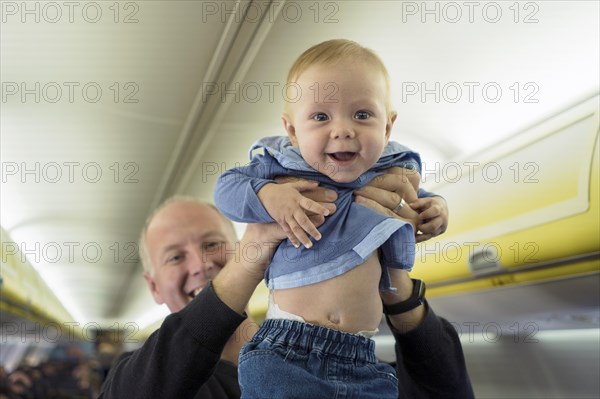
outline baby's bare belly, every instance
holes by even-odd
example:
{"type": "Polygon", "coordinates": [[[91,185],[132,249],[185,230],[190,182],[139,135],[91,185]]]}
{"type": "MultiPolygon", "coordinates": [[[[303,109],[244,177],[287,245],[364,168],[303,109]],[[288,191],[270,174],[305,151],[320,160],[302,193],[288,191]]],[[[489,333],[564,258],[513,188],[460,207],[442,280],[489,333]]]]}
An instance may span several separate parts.
{"type": "Polygon", "coordinates": [[[381,274],[381,268],[377,257],[374,253],[364,263],[349,271],[337,277],[314,284],[297,288],[278,290],[273,290],[273,300],[283,310],[301,316],[306,322],[334,329],[352,333],[367,330],[374,330],[379,326],[382,314],[382,304],[379,294],[378,286],[381,274]]]}

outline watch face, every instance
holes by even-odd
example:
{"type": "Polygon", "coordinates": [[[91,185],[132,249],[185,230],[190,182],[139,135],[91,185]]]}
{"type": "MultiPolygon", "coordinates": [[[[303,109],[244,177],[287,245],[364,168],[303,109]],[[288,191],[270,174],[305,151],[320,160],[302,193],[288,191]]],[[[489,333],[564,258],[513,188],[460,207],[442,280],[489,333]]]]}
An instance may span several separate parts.
{"type": "Polygon", "coordinates": [[[403,313],[411,310],[423,304],[424,303],[425,287],[425,283],[421,280],[416,279],[412,279],[413,283],[413,290],[410,297],[406,300],[396,304],[384,306],[385,313],[389,315],[393,315],[403,313]]]}
{"type": "Polygon", "coordinates": [[[424,295],[425,297],[426,286],[425,282],[421,280],[415,280],[418,281],[420,283],[418,297],[420,298],[418,299],[423,299],[424,295]]]}

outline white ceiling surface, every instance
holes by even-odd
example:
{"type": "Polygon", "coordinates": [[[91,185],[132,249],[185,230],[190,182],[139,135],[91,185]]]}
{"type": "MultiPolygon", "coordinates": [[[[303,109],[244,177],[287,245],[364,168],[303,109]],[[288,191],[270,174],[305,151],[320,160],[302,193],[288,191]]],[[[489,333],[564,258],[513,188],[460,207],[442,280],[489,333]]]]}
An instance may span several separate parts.
{"type": "MultiPolygon", "coordinates": [[[[111,2],[100,2],[104,16],[98,24],[88,23],[75,12],[75,22],[39,23],[4,14],[1,35],[1,74],[4,96],[9,83],[60,83],[64,98],[54,104],[44,99],[54,97],[51,85],[38,104],[30,93],[23,101],[18,94],[2,100],[1,144],[2,168],[1,226],[30,253],[28,257],[78,321],[105,323],[137,321],[155,307],[147,291],[138,264],[127,259],[147,214],[161,198],[178,192],[212,201],[212,187],[219,171],[247,161],[247,148],[260,136],[282,134],[280,116],[283,105],[281,90],[289,66],[304,49],[326,39],[342,37],[353,39],[379,52],[390,71],[398,117],[392,137],[420,151],[426,164],[459,160],[599,92],[599,3],[594,1],[520,2],[519,23],[514,22],[513,2],[497,2],[503,14],[496,24],[484,20],[481,7],[475,8],[471,24],[465,5],[459,22],[449,23],[451,9],[436,23],[433,15],[407,15],[402,9],[422,2],[370,1],[319,2],[278,2],[282,13],[270,24],[271,13],[260,23],[255,19],[227,27],[220,11],[233,9],[232,2],[139,1],[136,8],[121,9],[120,19],[134,11],[137,24],[114,23],[111,2]],[[219,78],[248,90],[236,102],[235,95],[218,93],[202,102],[203,82],[219,78]],[[433,95],[403,97],[402,88],[424,85],[431,90],[437,81],[449,90],[436,102],[433,95]],[[79,89],[90,82],[104,91],[96,104],[85,100],[79,89]],[[501,88],[503,94],[496,103],[485,101],[481,88],[486,84],[501,88]],[[34,168],[39,162],[40,180],[36,183],[34,174],[22,174],[22,167],[34,168]],[[72,103],[67,100],[68,89],[64,82],[77,82],[72,103]],[[137,103],[125,103],[124,96],[135,91],[137,103]],[[522,23],[523,18],[533,12],[538,23],[522,23]],[[462,88],[462,98],[453,104],[456,86],[462,88]],[[207,4],[218,5],[218,15],[208,13],[207,4]],[[520,89],[520,101],[514,102],[515,81],[520,89]],[[476,84],[471,103],[467,84],[476,84]],[[268,86],[278,85],[273,97],[269,99],[268,86]],[[256,99],[255,87],[261,87],[263,95],[256,99]],[[120,89],[118,102],[113,99],[116,86],[120,89]],[[523,102],[528,93],[537,103],[523,102]],[[56,261],[55,251],[60,248],[63,255],[56,261]],[[63,176],[54,184],[57,169],[63,176]],[[537,9],[524,7],[536,3],[537,9]]],[[[259,2],[262,11],[267,12],[265,3],[259,2]]],[[[488,9],[488,19],[495,15],[488,9]]]]}

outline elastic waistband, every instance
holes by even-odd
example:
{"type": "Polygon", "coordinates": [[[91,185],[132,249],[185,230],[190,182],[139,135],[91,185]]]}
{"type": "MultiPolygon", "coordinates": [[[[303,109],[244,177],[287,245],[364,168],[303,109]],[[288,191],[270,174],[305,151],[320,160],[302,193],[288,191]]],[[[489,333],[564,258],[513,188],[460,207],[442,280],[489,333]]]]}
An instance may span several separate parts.
{"type": "Polygon", "coordinates": [[[366,337],[294,320],[278,319],[266,319],[252,340],[268,340],[275,346],[290,346],[297,350],[314,351],[321,351],[335,358],[358,363],[377,363],[374,341],[366,337]]]}

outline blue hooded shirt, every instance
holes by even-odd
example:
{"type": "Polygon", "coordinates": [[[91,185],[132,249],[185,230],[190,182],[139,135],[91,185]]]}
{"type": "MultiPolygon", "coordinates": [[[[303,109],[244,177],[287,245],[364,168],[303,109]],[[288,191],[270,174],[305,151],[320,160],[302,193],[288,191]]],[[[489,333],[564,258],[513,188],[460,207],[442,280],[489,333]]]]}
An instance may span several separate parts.
{"type": "MultiPolygon", "coordinates": [[[[313,241],[313,248],[295,248],[287,238],[280,243],[269,266],[265,272],[266,285],[271,289],[293,288],[312,284],[338,276],[363,263],[376,249],[381,248],[380,261],[383,271],[379,289],[392,290],[386,267],[411,270],[414,263],[415,249],[415,237],[411,224],[382,214],[353,201],[353,191],[367,184],[375,177],[383,174],[380,170],[396,166],[421,171],[421,161],[419,155],[399,143],[389,142],[384,149],[383,154],[373,167],[352,182],[338,183],[311,167],[302,157],[298,148],[293,146],[287,136],[274,136],[261,139],[250,148],[251,163],[228,170],[219,177],[215,191],[215,204],[224,215],[234,221],[248,223],[265,223],[274,221],[264,208],[257,196],[258,191],[267,183],[275,183],[274,178],[278,176],[293,176],[321,182],[319,186],[335,190],[338,194],[335,214],[326,217],[324,224],[318,228],[322,235],[321,241],[313,241]],[[256,153],[261,148],[264,154],[256,153]]],[[[430,196],[425,190],[419,190],[420,196],[430,196]]]]}

